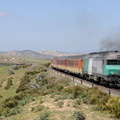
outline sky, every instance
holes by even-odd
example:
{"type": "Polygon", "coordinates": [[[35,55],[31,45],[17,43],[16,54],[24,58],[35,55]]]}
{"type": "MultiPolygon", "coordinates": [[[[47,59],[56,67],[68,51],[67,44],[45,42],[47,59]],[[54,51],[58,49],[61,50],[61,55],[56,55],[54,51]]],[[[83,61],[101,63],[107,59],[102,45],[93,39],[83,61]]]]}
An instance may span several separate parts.
{"type": "Polygon", "coordinates": [[[120,33],[120,0],[0,0],[0,51],[23,50],[45,51],[48,50],[55,50],[63,52],[74,52],[83,53],[94,52],[98,51],[102,48],[107,37],[107,42],[111,41],[111,35],[112,37],[112,43],[117,38],[113,36],[118,36],[117,43],[120,41],[119,37],[120,33]]]}

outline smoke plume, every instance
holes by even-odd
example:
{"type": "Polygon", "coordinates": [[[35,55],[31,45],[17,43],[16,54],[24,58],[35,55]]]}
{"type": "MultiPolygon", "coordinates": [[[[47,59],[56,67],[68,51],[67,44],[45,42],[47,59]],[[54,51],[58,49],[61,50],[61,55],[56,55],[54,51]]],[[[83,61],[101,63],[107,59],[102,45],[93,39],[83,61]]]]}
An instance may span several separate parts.
{"type": "Polygon", "coordinates": [[[120,35],[116,35],[118,36],[111,36],[107,37],[100,42],[101,46],[100,51],[111,50],[116,50],[120,51],[120,35]]]}

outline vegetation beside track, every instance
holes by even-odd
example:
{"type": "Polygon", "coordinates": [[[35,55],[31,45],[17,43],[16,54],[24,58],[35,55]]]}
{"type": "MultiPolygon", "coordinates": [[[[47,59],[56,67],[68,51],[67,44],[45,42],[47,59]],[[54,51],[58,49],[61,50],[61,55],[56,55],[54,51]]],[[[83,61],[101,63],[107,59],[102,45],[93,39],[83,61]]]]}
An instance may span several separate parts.
{"type": "Polygon", "coordinates": [[[50,71],[49,72],[48,67],[49,63],[45,62],[47,63],[35,64],[31,65],[33,66],[20,67],[16,70],[14,70],[14,74],[8,75],[7,75],[7,70],[5,66],[5,69],[6,73],[2,73],[6,75],[7,76],[2,77],[0,91],[1,89],[0,98],[0,103],[1,101],[0,108],[0,119],[8,118],[10,120],[56,120],[60,119],[65,120],[89,120],[101,120],[99,119],[106,120],[113,120],[119,118],[120,118],[120,97],[112,97],[95,87],[91,88],[89,88],[79,85],[76,86],[71,80],[66,79],[66,78],[55,75],[50,71]],[[4,88],[7,87],[7,90],[4,88]]]}

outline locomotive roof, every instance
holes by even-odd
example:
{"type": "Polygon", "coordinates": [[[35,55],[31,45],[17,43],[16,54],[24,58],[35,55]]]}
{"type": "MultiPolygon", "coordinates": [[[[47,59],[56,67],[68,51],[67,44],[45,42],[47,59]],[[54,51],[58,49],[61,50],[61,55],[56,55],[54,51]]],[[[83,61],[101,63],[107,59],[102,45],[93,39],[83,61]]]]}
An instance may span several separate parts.
{"type": "Polygon", "coordinates": [[[87,59],[86,58],[90,59],[88,58],[101,59],[105,59],[103,60],[108,59],[120,59],[120,51],[106,51],[102,52],[97,52],[86,54],[81,55],[69,56],[57,57],[53,59],[57,59],[61,60],[70,59],[85,59],[83,58],[87,59]]]}
{"type": "Polygon", "coordinates": [[[120,51],[103,51],[105,52],[101,52],[89,53],[88,56],[87,54],[85,58],[91,58],[104,59],[117,59],[117,55],[118,57],[120,55],[120,51]]]}
{"type": "Polygon", "coordinates": [[[84,55],[77,55],[73,56],[69,56],[57,57],[53,59],[62,59],[60,60],[69,59],[81,59],[82,57],[82,59],[86,56],[84,55]]]}

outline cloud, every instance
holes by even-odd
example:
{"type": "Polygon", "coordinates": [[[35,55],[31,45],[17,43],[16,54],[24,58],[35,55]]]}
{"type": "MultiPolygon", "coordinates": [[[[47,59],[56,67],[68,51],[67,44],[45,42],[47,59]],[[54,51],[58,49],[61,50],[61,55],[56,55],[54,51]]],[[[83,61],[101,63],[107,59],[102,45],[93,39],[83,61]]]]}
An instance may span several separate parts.
{"type": "Polygon", "coordinates": [[[14,16],[13,14],[2,12],[0,12],[0,17],[9,17],[10,19],[10,17],[17,20],[24,20],[25,18],[18,16],[14,16]]]}
{"type": "Polygon", "coordinates": [[[0,16],[2,16],[6,17],[11,16],[11,14],[2,12],[0,12],[0,16]]]}

